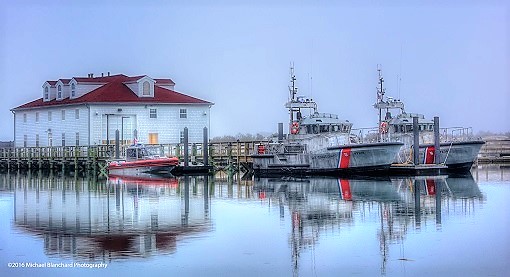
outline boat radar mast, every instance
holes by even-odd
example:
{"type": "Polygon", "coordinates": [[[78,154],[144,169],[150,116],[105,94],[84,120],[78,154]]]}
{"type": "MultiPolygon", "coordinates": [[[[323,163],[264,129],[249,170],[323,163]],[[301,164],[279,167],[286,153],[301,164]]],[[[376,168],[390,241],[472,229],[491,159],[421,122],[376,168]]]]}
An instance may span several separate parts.
{"type": "Polygon", "coordinates": [[[294,72],[294,68],[291,64],[290,71],[290,78],[291,76],[289,87],[289,101],[284,105],[289,111],[290,118],[289,127],[289,132],[296,135],[296,129],[298,133],[299,121],[303,118],[302,115],[301,109],[313,109],[313,113],[317,113],[317,104],[311,99],[306,98],[302,96],[297,96],[298,89],[296,86],[296,78],[294,72]]]}
{"type": "Polygon", "coordinates": [[[405,113],[404,107],[404,103],[399,100],[400,99],[395,99],[391,97],[384,98],[385,92],[385,88],[383,87],[384,79],[382,76],[382,70],[379,64],[377,67],[378,74],[378,78],[377,97],[376,102],[373,106],[379,111],[379,119],[378,123],[379,129],[379,139],[382,140],[382,134],[386,124],[386,122],[382,122],[390,119],[391,117],[390,109],[400,109],[401,113],[405,113]],[[384,120],[382,117],[382,112],[384,109],[386,110],[384,120]]]}

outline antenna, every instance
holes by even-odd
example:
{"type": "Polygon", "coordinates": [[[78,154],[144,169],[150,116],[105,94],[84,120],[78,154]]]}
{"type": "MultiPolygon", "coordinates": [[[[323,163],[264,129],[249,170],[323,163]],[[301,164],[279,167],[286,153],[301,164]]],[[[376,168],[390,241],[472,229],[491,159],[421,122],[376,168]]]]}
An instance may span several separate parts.
{"type": "Polygon", "coordinates": [[[398,90],[397,88],[398,95],[398,99],[399,101],[401,97],[400,93],[401,89],[401,85],[402,67],[402,59],[403,47],[403,43],[401,43],[400,55],[399,70],[399,75],[397,77],[398,90]]]}
{"type": "Polygon", "coordinates": [[[310,85],[310,98],[314,99],[313,98],[313,45],[313,39],[311,39],[311,44],[310,61],[310,73],[309,77],[310,85]]]}

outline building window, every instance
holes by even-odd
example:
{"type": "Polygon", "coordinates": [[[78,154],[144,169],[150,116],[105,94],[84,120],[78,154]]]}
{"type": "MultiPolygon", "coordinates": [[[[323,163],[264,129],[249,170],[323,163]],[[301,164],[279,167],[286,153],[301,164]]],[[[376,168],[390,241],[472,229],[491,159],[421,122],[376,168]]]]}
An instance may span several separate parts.
{"type": "Polygon", "coordinates": [[[57,98],[60,98],[58,99],[62,98],[62,86],[60,85],[58,85],[58,93],[57,98]]]}
{"type": "Polygon", "coordinates": [[[49,91],[48,87],[45,87],[44,90],[44,99],[49,99],[49,91]]]}
{"type": "Polygon", "coordinates": [[[66,114],[65,110],[63,110],[61,111],[62,115],[62,120],[65,120],[65,116],[66,114]]]}
{"type": "Polygon", "coordinates": [[[75,119],[79,119],[80,117],[80,113],[79,109],[76,109],[75,112],[75,119]]]}
{"type": "Polygon", "coordinates": [[[75,97],[76,93],[75,92],[75,88],[76,88],[74,83],[72,84],[71,85],[71,96],[74,97],[75,97]]]}
{"type": "Polygon", "coordinates": [[[48,111],[48,121],[52,121],[52,112],[50,111],[48,111]]]}
{"type": "Polygon", "coordinates": [[[149,133],[149,144],[158,144],[158,133],[149,133]]]}
{"type": "Polygon", "coordinates": [[[180,109],[180,118],[187,118],[187,109],[180,109]]]}
{"type": "Polygon", "coordinates": [[[27,114],[23,114],[23,122],[26,123],[27,121],[27,114]]]}
{"type": "Polygon", "coordinates": [[[38,122],[39,122],[39,112],[36,112],[35,117],[35,121],[38,122]]]}
{"type": "Polygon", "coordinates": [[[36,139],[35,142],[35,146],[38,147],[39,147],[39,143],[40,145],[39,140],[39,134],[36,134],[35,139],[36,139]]]}
{"type": "Polygon", "coordinates": [[[65,146],[65,133],[62,133],[62,146],[65,146]]]}
{"type": "Polygon", "coordinates": [[[157,109],[150,109],[150,118],[157,118],[157,109]]]}
{"type": "Polygon", "coordinates": [[[180,141],[179,139],[180,143],[184,143],[184,131],[180,131],[180,141]]]}
{"type": "Polygon", "coordinates": [[[145,96],[150,95],[150,85],[148,81],[145,81],[143,84],[143,95],[145,96]]]}
{"type": "Polygon", "coordinates": [[[80,139],[79,132],[76,132],[76,144],[74,145],[79,146],[80,144],[80,139]]]}
{"type": "Polygon", "coordinates": [[[24,147],[27,147],[28,137],[27,135],[24,135],[24,139],[23,143],[24,147]]]}

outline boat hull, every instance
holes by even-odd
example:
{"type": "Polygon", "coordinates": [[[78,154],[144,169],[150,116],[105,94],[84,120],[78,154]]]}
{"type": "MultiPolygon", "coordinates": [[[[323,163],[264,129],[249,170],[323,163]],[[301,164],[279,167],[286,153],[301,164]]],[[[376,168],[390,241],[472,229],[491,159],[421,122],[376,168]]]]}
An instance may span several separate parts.
{"type": "Polygon", "coordinates": [[[178,163],[178,158],[161,158],[159,159],[152,159],[132,161],[114,161],[109,164],[108,168],[108,172],[110,175],[123,176],[135,177],[139,176],[152,175],[171,175],[172,170],[178,163]]]}
{"type": "Polygon", "coordinates": [[[391,143],[358,144],[329,147],[322,152],[318,153],[295,153],[273,154],[260,154],[252,155],[254,175],[259,176],[302,175],[379,175],[386,174],[400,149],[403,144],[397,142],[391,143]]]}
{"type": "MultiPolygon", "coordinates": [[[[476,159],[481,148],[485,142],[481,141],[463,141],[459,142],[440,143],[440,159],[439,163],[444,164],[448,167],[447,172],[467,172],[471,169],[472,165],[476,159]]],[[[423,164],[432,164],[436,162],[434,159],[435,151],[433,144],[422,144],[420,148],[419,162],[423,164]]],[[[396,163],[412,158],[412,153],[409,147],[403,147],[395,161],[396,163]]]]}

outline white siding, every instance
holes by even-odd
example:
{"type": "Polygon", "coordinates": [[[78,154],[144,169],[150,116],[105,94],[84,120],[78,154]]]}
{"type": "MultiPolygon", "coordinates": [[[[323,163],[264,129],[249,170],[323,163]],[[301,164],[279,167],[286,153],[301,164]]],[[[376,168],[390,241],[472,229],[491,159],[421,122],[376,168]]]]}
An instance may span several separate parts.
{"type": "Polygon", "coordinates": [[[43,101],[50,101],[55,99],[56,97],[56,87],[54,86],[52,87],[48,82],[45,82],[44,86],[43,84],[43,91],[42,95],[43,101]],[[49,99],[45,99],[44,96],[44,91],[46,87],[48,87],[49,99]]]}
{"type": "Polygon", "coordinates": [[[73,98],[77,98],[82,96],[104,85],[105,84],[84,84],[78,83],[76,86],[76,96],[73,98]]]}
{"type": "Polygon", "coordinates": [[[168,89],[173,91],[174,89],[174,85],[163,85],[155,83],[157,84],[155,85],[163,88],[168,89]]]}
{"type": "Polygon", "coordinates": [[[27,135],[27,146],[32,147],[36,145],[36,135],[39,134],[39,146],[48,146],[48,134],[50,129],[53,139],[53,146],[61,146],[62,140],[61,141],[62,133],[66,133],[66,146],[71,146],[76,144],[75,135],[76,131],[80,133],[80,145],[88,145],[88,109],[83,105],[74,105],[76,106],[41,108],[16,112],[15,133],[16,133],[15,142],[16,147],[23,147],[24,135],[27,135]],[[75,115],[75,109],[80,109],[80,118],[76,120],[75,115]],[[48,122],[48,112],[52,111],[52,120],[48,122]],[[65,120],[62,120],[62,110],[66,110],[66,115],[65,120]],[[27,114],[27,122],[23,123],[23,114],[27,114]],[[37,111],[39,114],[39,122],[35,121],[37,111]]]}
{"type": "Polygon", "coordinates": [[[121,124],[118,120],[123,116],[135,119],[134,126],[137,130],[138,134],[138,138],[141,143],[148,143],[149,139],[149,133],[158,133],[158,143],[162,144],[171,143],[179,143],[180,139],[180,132],[187,126],[189,130],[189,139],[190,143],[203,141],[203,127],[209,127],[209,105],[185,105],[171,104],[165,105],[159,104],[157,105],[128,105],[124,106],[116,105],[91,105],[91,144],[102,144],[102,141],[106,139],[105,135],[106,123],[106,114],[110,114],[109,119],[109,139],[114,141],[115,137],[114,131],[116,127],[120,129],[121,124]],[[179,117],[179,112],[181,108],[187,108],[187,118],[183,119],[179,117]],[[157,118],[150,118],[150,109],[157,109],[157,118]]]}
{"type": "Polygon", "coordinates": [[[137,95],[138,95],[138,83],[134,82],[132,83],[125,83],[125,85],[137,95]]]}

